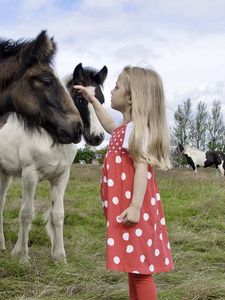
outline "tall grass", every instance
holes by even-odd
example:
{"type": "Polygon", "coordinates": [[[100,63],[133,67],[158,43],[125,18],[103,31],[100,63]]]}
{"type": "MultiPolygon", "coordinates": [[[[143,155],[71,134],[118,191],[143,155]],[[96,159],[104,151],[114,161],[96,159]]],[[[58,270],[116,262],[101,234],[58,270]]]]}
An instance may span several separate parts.
{"type": "MultiPolygon", "coordinates": [[[[89,300],[93,299],[106,300],[123,300],[128,299],[127,283],[127,274],[105,271],[105,223],[99,198],[100,166],[72,166],[71,175],[65,197],[65,215],[64,238],[67,257],[67,265],[60,264],[56,265],[52,262],[50,254],[50,243],[45,233],[42,216],[50,205],[49,196],[49,187],[47,183],[40,184],[36,194],[36,214],[30,234],[29,252],[31,257],[29,265],[21,265],[16,258],[11,257],[11,251],[17,239],[19,210],[21,202],[20,180],[14,180],[9,190],[5,208],[4,217],[5,232],[7,251],[0,251],[0,299],[66,299],[89,300]]],[[[197,175],[186,169],[177,169],[167,172],[157,171],[157,177],[165,212],[173,256],[175,264],[175,271],[169,273],[156,275],[155,280],[158,287],[158,300],[186,300],[225,299],[225,179],[216,174],[215,169],[201,169],[197,175]]]]}

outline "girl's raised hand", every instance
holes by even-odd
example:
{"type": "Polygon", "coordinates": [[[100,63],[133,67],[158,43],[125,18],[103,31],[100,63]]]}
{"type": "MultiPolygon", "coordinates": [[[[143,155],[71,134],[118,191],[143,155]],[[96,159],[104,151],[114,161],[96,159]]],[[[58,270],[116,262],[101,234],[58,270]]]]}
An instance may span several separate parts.
{"type": "Polygon", "coordinates": [[[74,85],[73,88],[77,89],[79,93],[81,93],[86,100],[91,103],[93,103],[95,100],[96,99],[95,96],[94,88],[90,87],[85,87],[81,85],[74,85]]]}

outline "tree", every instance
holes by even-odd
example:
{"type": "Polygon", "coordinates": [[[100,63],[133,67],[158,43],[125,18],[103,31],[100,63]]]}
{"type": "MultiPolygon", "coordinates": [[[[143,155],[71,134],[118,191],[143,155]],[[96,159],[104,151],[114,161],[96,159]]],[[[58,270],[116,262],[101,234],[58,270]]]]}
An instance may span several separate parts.
{"type": "Polygon", "coordinates": [[[191,130],[191,135],[192,145],[198,149],[205,150],[206,145],[207,127],[207,116],[208,118],[207,106],[204,102],[200,101],[197,106],[196,114],[195,115],[191,130]]]}
{"type": "Polygon", "coordinates": [[[174,114],[175,122],[175,126],[173,129],[174,140],[176,144],[181,143],[182,145],[189,144],[191,140],[191,131],[193,120],[193,116],[191,108],[192,104],[190,99],[186,99],[188,100],[184,100],[182,105],[178,105],[178,109],[177,110],[174,114]]]}
{"type": "Polygon", "coordinates": [[[87,163],[91,163],[93,158],[95,157],[95,152],[90,149],[89,147],[84,147],[86,148],[80,149],[82,148],[78,149],[77,154],[75,158],[74,163],[79,163],[80,160],[84,160],[87,163]]]}
{"type": "Polygon", "coordinates": [[[98,159],[99,163],[102,164],[104,160],[104,158],[107,152],[108,148],[108,146],[107,146],[103,148],[95,151],[95,154],[100,154],[101,156],[102,157],[98,159]]]}
{"type": "Polygon", "coordinates": [[[211,115],[209,116],[208,123],[208,148],[211,150],[219,150],[224,151],[225,139],[225,125],[223,119],[223,117],[221,111],[221,102],[217,100],[214,100],[211,115]]]}

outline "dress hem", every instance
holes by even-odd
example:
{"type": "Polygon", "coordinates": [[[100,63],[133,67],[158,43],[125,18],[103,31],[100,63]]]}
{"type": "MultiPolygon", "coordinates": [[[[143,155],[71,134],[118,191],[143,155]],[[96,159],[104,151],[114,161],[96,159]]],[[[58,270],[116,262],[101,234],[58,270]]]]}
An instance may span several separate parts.
{"type": "Polygon", "coordinates": [[[161,273],[165,273],[170,272],[174,270],[174,267],[171,267],[167,269],[163,268],[156,268],[158,269],[153,272],[147,271],[145,270],[147,269],[143,270],[135,270],[135,268],[130,269],[128,268],[121,268],[121,266],[117,268],[115,265],[107,265],[106,268],[108,270],[112,270],[127,273],[134,273],[148,275],[153,275],[161,273]]]}

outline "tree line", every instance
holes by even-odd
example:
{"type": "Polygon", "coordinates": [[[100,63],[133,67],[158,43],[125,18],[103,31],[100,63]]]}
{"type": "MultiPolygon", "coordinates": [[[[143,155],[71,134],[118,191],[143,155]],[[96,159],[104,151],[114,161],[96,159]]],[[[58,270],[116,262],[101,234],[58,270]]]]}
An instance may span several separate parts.
{"type": "MultiPolygon", "coordinates": [[[[215,150],[225,152],[225,123],[221,108],[221,103],[218,99],[213,101],[211,111],[208,110],[207,104],[202,101],[198,103],[194,111],[190,97],[178,105],[177,109],[174,114],[174,125],[171,129],[171,143],[172,145],[171,158],[174,164],[183,164],[186,162],[184,158],[182,158],[176,153],[176,149],[179,143],[183,145],[189,145],[203,151],[210,150],[215,150]]],[[[107,147],[99,150],[95,150],[85,145],[85,147],[79,149],[75,158],[74,163],[78,163],[83,160],[87,163],[91,163],[96,156],[96,154],[101,154],[100,158],[97,159],[101,164],[107,151],[107,147]]]]}
{"type": "Polygon", "coordinates": [[[86,144],[84,148],[79,148],[75,157],[74,162],[75,163],[79,163],[82,161],[83,161],[87,164],[88,164],[92,163],[93,159],[95,159],[101,164],[103,163],[104,157],[107,151],[107,147],[101,148],[103,149],[96,150],[92,147],[90,147],[87,145],[86,144]],[[96,159],[96,155],[97,153],[97,157],[96,159]]]}
{"type": "Polygon", "coordinates": [[[211,111],[208,111],[207,104],[202,101],[198,103],[195,112],[193,109],[191,99],[186,99],[188,100],[184,100],[182,104],[178,105],[177,109],[174,114],[174,126],[171,131],[172,133],[172,145],[176,147],[179,143],[183,145],[189,145],[201,150],[214,150],[221,151],[225,152],[225,124],[223,115],[221,109],[221,103],[218,99],[213,101],[211,111]]]}

